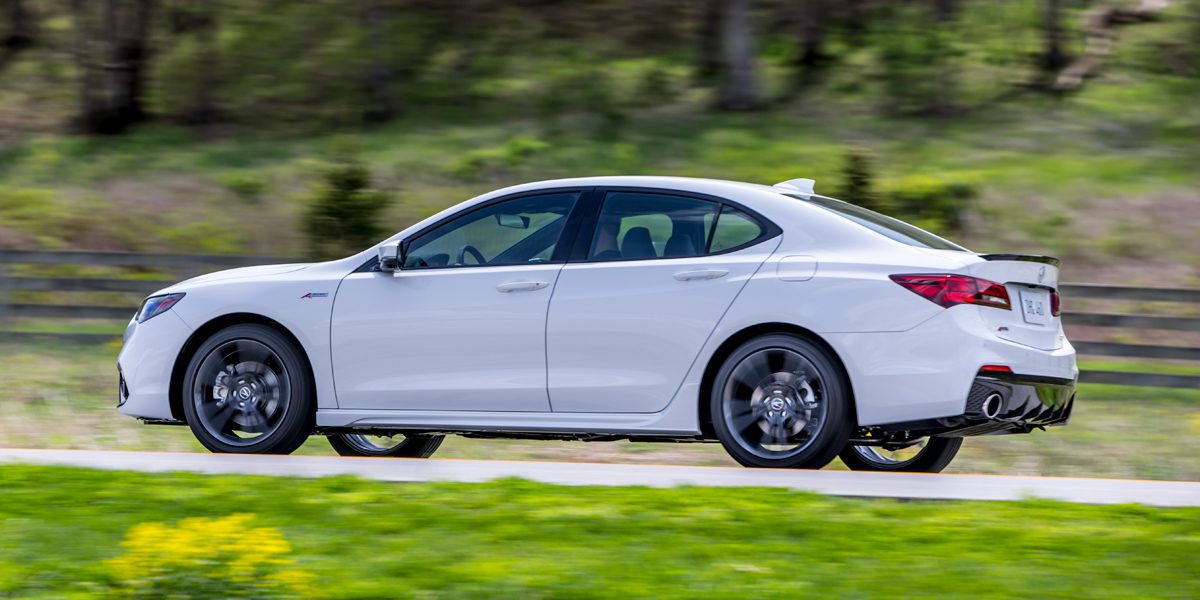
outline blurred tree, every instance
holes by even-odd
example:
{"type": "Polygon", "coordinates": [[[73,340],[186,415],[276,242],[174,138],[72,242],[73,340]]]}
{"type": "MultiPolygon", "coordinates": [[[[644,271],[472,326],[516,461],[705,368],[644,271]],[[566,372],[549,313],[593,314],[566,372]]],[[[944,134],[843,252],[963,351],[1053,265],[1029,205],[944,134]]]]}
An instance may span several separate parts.
{"type": "Polygon", "coordinates": [[[391,201],[384,192],[372,188],[370,172],[364,164],[352,155],[343,155],[325,171],[313,194],[304,225],[308,240],[310,256],[321,261],[348,256],[378,241],[384,234],[378,223],[378,215],[391,201]]]}
{"type": "Polygon", "coordinates": [[[718,95],[718,108],[729,111],[743,111],[761,108],[761,102],[757,85],[756,66],[757,58],[754,38],[750,20],[750,0],[725,0],[722,18],[722,72],[718,95]]]}
{"type": "Polygon", "coordinates": [[[7,30],[0,34],[0,72],[21,51],[32,46],[35,41],[34,20],[27,10],[23,0],[3,0],[3,4],[8,5],[3,10],[8,22],[7,30]]]}
{"type": "Polygon", "coordinates": [[[880,195],[875,192],[873,183],[872,162],[869,153],[863,148],[848,148],[843,156],[841,188],[838,193],[838,198],[865,208],[882,212],[887,208],[880,195]]]}

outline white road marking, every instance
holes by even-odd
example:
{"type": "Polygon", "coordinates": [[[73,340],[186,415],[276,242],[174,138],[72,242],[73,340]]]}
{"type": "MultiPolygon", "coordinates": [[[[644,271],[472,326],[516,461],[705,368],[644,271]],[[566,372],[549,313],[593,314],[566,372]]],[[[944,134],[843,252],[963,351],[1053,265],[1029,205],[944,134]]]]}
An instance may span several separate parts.
{"type": "Polygon", "coordinates": [[[236,455],[148,452],[0,449],[0,463],[77,466],[97,469],[151,472],[185,471],[198,473],[314,477],[351,475],[373,480],[403,482],[436,481],[481,482],[504,478],[518,478],[550,484],[573,485],[671,487],[685,485],[707,487],[768,487],[793,489],[840,496],[956,500],[1016,500],[1033,497],[1092,504],[1138,503],[1156,506],[1200,506],[1200,482],[1005,476],[745,469],[739,468],[516,461],[236,455]]]}

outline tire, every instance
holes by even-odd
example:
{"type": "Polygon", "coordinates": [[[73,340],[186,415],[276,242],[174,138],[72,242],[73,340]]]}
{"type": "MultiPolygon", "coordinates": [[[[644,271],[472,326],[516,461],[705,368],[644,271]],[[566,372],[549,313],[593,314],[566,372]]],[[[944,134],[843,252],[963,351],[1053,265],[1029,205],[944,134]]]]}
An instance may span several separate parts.
{"type": "Polygon", "coordinates": [[[220,330],[202,343],[189,361],[181,390],[185,419],[196,438],[210,451],[220,453],[289,454],[302,445],[313,428],[315,419],[315,388],[306,359],[297,344],[276,329],[261,324],[240,324],[220,330]]]}
{"type": "Polygon", "coordinates": [[[847,443],[853,426],[853,401],[847,376],[837,360],[828,350],[808,339],[791,334],[771,334],[750,340],[738,348],[727,358],[715,377],[710,402],[710,412],[717,437],[731,457],[744,466],[770,468],[798,468],[819,469],[829,463],[847,443]]]}
{"type": "Polygon", "coordinates": [[[953,459],[961,446],[963,438],[930,437],[926,439],[926,445],[912,456],[889,457],[886,452],[880,453],[872,446],[847,445],[840,454],[840,458],[849,469],[858,471],[915,472],[936,473],[941,472],[953,459]]]}
{"type": "Polygon", "coordinates": [[[444,436],[436,435],[402,435],[401,439],[391,444],[379,444],[372,440],[373,436],[354,434],[332,434],[327,437],[330,444],[337,453],[342,456],[390,457],[417,458],[428,458],[438,449],[444,440],[444,436]]]}

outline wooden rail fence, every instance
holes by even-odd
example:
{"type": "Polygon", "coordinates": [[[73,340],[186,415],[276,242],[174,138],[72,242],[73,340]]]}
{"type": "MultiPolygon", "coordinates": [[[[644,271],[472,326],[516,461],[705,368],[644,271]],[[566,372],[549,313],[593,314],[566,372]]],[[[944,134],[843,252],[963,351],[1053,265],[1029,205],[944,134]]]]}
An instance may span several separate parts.
{"type": "MultiPolygon", "coordinates": [[[[42,332],[11,330],[7,326],[13,319],[87,319],[128,321],[136,308],[132,303],[116,306],[21,302],[13,299],[13,292],[110,292],[146,295],[184,277],[226,268],[297,261],[288,258],[208,255],[167,255],[146,253],[0,250],[0,339],[14,341],[37,339],[82,342],[108,342],[120,337],[109,333],[42,332]],[[76,267],[115,267],[158,273],[154,278],[120,277],[40,277],[18,271],[17,265],[68,265],[76,267]]],[[[1093,284],[1062,284],[1059,289],[1065,299],[1122,300],[1200,304],[1200,289],[1178,289],[1112,286],[1093,284]]],[[[1066,325],[1141,330],[1200,331],[1200,317],[1068,312],[1062,316],[1066,325]]],[[[1108,342],[1072,341],[1080,355],[1131,358],[1147,361],[1172,360],[1200,362],[1200,348],[1177,346],[1108,342]]],[[[1200,376],[1136,372],[1086,370],[1081,373],[1081,382],[1200,389],[1200,376]]]]}

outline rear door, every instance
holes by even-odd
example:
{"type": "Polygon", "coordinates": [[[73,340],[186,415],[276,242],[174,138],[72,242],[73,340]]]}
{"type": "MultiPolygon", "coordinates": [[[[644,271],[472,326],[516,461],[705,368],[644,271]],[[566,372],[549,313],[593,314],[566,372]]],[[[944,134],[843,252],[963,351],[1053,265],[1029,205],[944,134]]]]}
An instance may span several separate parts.
{"type": "Polygon", "coordinates": [[[1057,293],[1059,270],[1057,260],[1044,257],[1017,255],[983,255],[985,261],[971,266],[967,270],[970,275],[1003,284],[1009,296],[1012,308],[1008,311],[985,308],[979,309],[979,313],[995,334],[1000,338],[1043,350],[1054,350],[1062,347],[1065,342],[1060,317],[1053,314],[1055,305],[1052,295],[1057,293]]]}
{"type": "Polygon", "coordinates": [[[560,272],[547,320],[548,384],[552,409],[557,412],[635,413],[661,411],[671,399],[712,331],[741,289],[778,244],[778,229],[750,212],[714,198],[688,196],[672,191],[608,189],[590,231],[582,229],[572,260],[560,272]]]}

